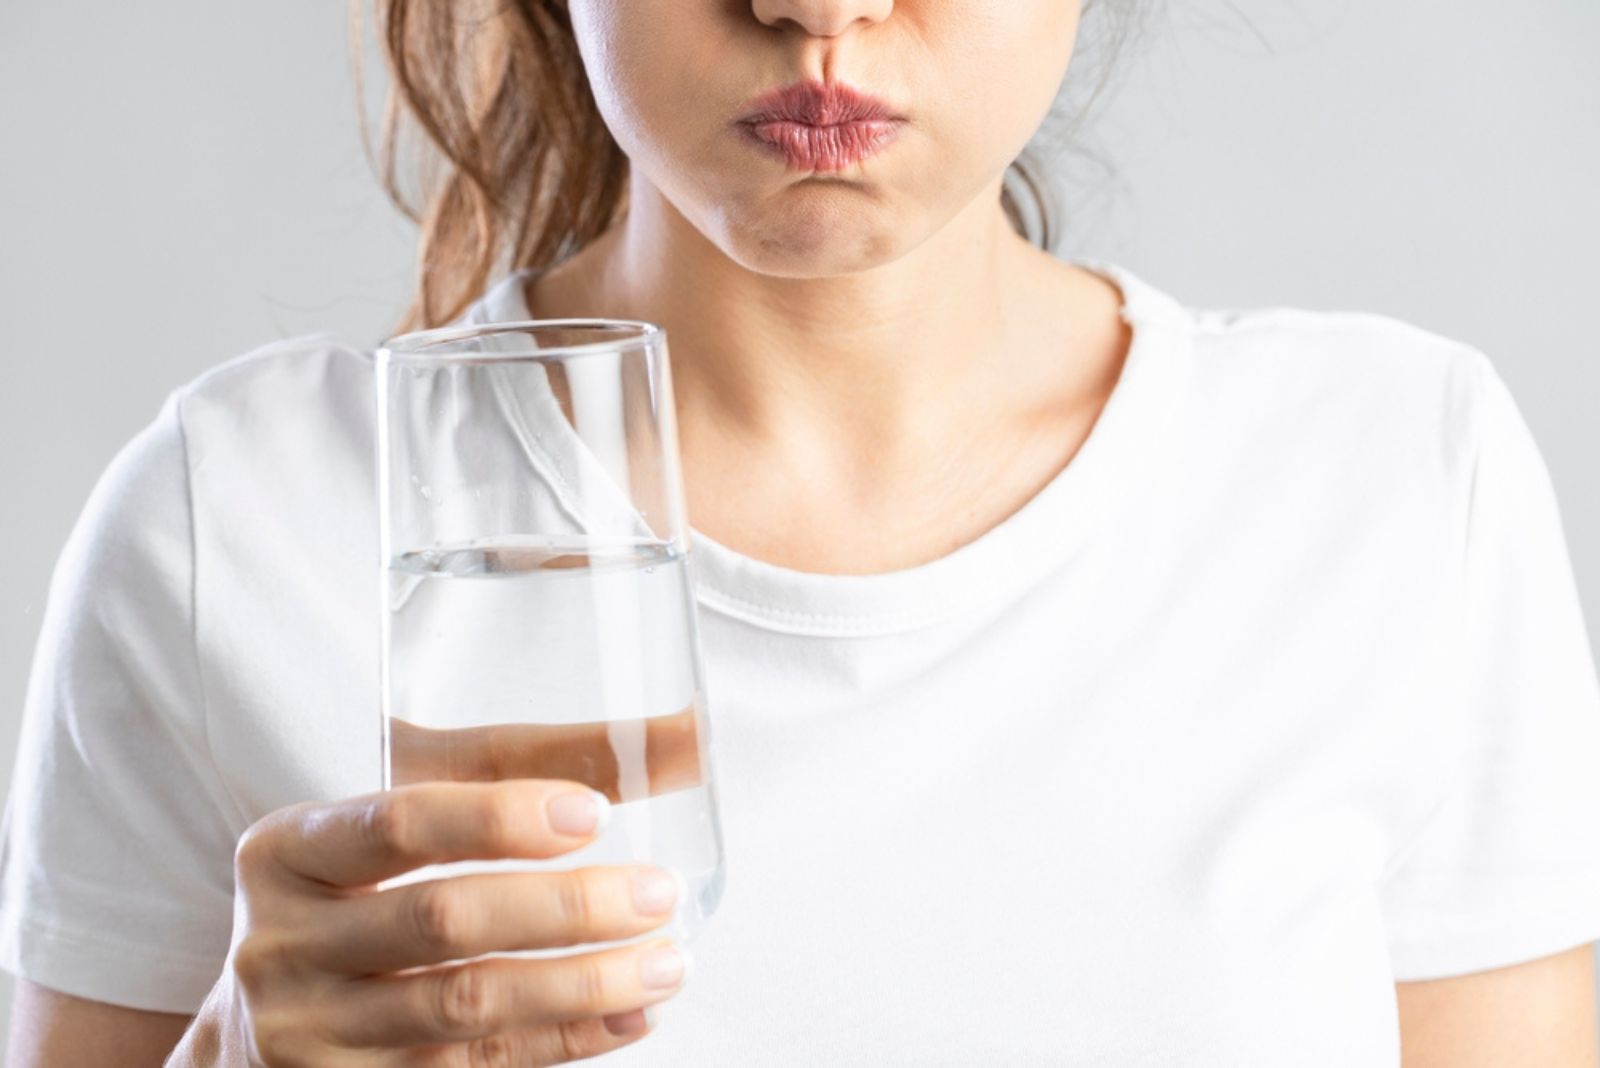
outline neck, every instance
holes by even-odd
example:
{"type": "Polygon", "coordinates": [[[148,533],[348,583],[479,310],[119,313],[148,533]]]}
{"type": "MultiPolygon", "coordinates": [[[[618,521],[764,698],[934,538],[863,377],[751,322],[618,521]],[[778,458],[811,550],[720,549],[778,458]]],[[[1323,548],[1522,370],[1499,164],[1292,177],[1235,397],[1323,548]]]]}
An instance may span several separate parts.
{"type": "Polygon", "coordinates": [[[1058,284],[1064,266],[1013,232],[999,203],[999,184],[913,250],[884,265],[819,277],[785,277],[751,271],[708,240],[649,183],[634,180],[624,218],[582,251],[538,280],[529,301],[534,315],[593,314],[654,321],[667,329],[681,427],[703,420],[750,446],[792,449],[796,442],[812,442],[835,458],[867,454],[884,457],[923,450],[1006,403],[1065,380],[1060,359],[1041,359],[1040,345],[1060,342],[1059,323],[1047,338],[1040,310],[1055,305],[1041,285],[1058,284]]]}

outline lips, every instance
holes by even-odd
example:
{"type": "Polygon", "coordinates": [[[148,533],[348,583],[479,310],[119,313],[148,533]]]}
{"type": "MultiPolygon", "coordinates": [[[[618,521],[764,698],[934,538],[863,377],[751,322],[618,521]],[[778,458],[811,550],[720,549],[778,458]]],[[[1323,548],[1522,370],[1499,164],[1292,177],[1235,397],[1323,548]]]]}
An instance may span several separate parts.
{"type": "Polygon", "coordinates": [[[879,151],[894,140],[905,120],[886,103],[843,84],[806,80],[772,90],[751,99],[737,123],[748,141],[800,170],[838,171],[879,151]]]}
{"type": "Polygon", "coordinates": [[[827,83],[812,79],[801,81],[769,91],[754,98],[749,102],[739,121],[753,123],[767,121],[783,120],[817,126],[826,126],[859,121],[900,119],[886,103],[841,83],[827,83]]]}

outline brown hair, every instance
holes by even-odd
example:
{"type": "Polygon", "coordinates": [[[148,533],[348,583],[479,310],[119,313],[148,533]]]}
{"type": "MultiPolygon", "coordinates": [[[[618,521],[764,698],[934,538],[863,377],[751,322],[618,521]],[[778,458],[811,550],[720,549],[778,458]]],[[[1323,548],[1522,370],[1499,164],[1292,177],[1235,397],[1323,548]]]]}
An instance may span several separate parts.
{"type": "MultiPolygon", "coordinates": [[[[629,160],[613,139],[596,106],[563,0],[371,0],[379,48],[391,79],[385,97],[376,159],[364,106],[360,107],[362,141],[370,163],[392,202],[420,228],[416,292],[394,333],[451,323],[503,270],[551,268],[607,230],[625,210],[629,160]],[[404,157],[402,112],[426,140],[416,158],[419,190],[407,193],[397,163],[404,157]]],[[[1040,151],[1032,144],[1008,169],[1001,200],[1013,227],[1043,248],[1054,248],[1060,215],[1040,151]]],[[[362,63],[365,0],[350,0],[357,99],[364,102],[362,63]]],[[[1109,2],[1121,16],[1131,15],[1142,0],[1086,0],[1084,16],[1109,2]]],[[[1132,19],[1120,16],[1109,34],[1112,52],[1119,50],[1132,19]]],[[[1107,82],[1103,75],[1090,97],[1091,103],[1107,82]]]]}

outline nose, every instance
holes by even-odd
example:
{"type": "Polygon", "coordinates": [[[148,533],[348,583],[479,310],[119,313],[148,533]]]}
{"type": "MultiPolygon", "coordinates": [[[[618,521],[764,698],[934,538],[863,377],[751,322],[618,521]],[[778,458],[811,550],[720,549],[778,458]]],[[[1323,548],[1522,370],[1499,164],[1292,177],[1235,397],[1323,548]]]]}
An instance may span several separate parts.
{"type": "Polygon", "coordinates": [[[888,17],[894,6],[894,0],[752,0],[753,12],[760,21],[770,26],[780,26],[785,23],[796,23],[810,35],[822,37],[835,37],[857,23],[877,23],[888,17]]]}

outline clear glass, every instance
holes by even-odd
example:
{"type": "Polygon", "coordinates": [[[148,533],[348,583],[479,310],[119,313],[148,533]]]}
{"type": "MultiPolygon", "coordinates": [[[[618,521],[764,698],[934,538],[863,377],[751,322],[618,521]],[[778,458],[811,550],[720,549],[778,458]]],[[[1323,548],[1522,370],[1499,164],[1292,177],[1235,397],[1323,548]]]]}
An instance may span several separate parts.
{"type": "MultiPolygon", "coordinates": [[[[519,777],[573,779],[606,793],[613,802],[612,820],[595,842],[550,859],[465,860],[428,866],[387,881],[380,887],[471,872],[561,870],[596,864],[653,863],[680,869],[690,890],[669,923],[640,936],[694,940],[723,894],[724,866],[695,600],[693,596],[666,336],[660,327],[634,320],[530,320],[400,334],[378,348],[376,366],[382,579],[382,740],[385,789],[428,780],[486,780],[519,777]]],[[[509,952],[513,956],[559,956],[639,939],[509,952]]]]}

